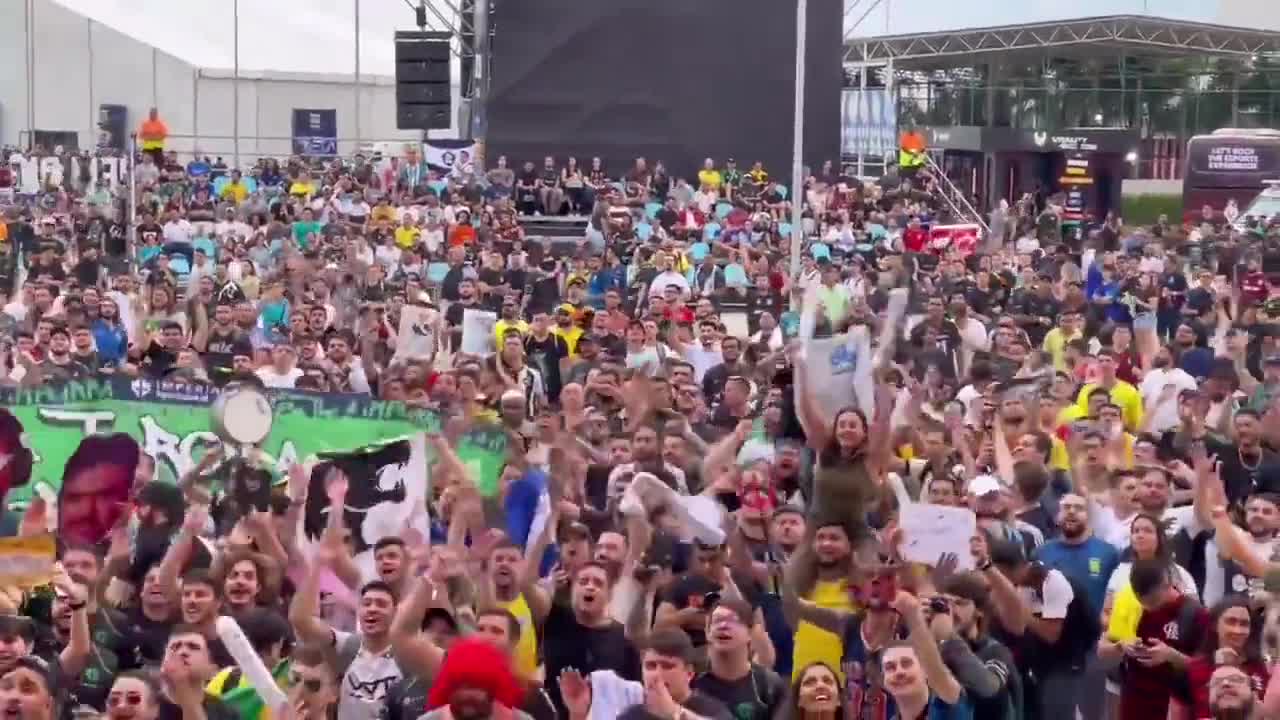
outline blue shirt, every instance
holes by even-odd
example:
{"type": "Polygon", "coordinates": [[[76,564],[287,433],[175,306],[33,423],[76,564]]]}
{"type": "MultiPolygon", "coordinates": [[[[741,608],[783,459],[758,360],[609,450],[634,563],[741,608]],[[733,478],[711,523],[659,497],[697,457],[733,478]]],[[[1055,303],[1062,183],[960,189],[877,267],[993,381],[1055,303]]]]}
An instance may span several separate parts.
{"type": "Polygon", "coordinates": [[[1091,535],[1083,544],[1069,544],[1060,539],[1047,542],[1038,549],[1037,558],[1047,566],[1061,571],[1068,579],[1076,581],[1086,591],[1094,613],[1100,613],[1104,602],[1107,583],[1113,571],[1120,562],[1119,553],[1113,545],[1091,535]]]}
{"type": "MultiPolygon", "coordinates": [[[[931,695],[926,710],[925,716],[926,720],[973,720],[973,709],[966,696],[962,695],[956,704],[947,704],[935,695],[931,695]]],[[[898,709],[894,708],[889,716],[893,720],[915,720],[910,718],[904,718],[898,709]]]]}
{"type": "Polygon", "coordinates": [[[99,359],[104,363],[115,363],[124,358],[127,351],[128,341],[127,333],[121,326],[109,324],[101,319],[96,319],[90,327],[96,346],[99,359]]]}

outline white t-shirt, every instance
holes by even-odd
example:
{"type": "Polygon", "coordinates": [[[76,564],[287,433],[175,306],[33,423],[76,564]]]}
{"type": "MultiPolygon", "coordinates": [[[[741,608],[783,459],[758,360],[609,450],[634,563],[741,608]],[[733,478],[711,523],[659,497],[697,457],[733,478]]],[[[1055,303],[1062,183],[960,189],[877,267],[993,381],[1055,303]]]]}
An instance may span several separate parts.
{"type": "MultiPolygon", "coordinates": [[[[1128,584],[1132,567],[1132,561],[1126,561],[1116,567],[1108,581],[1106,588],[1106,596],[1112,596],[1128,584]]],[[[1198,591],[1194,579],[1186,569],[1179,565],[1172,564],[1174,574],[1173,579],[1174,586],[1180,593],[1196,598],[1198,591]]]]}
{"type": "Polygon", "coordinates": [[[723,362],[723,358],[720,350],[707,350],[698,345],[686,345],[684,349],[684,359],[693,366],[695,379],[700,385],[706,372],[711,368],[723,362]]]}
{"type": "Polygon", "coordinates": [[[1065,620],[1068,608],[1074,597],[1074,592],[1069,582],[1063,573],[1056,569],[1049,569],[1046,574],[1044,583],[1039,594],[1032,588],[1019,588],[1024,600],[1028,604],[1035,615],[1045,620],[1065,620]]]}
{"type": "MultiPolygon", "coordinates": [[[[341,679],[337,718],[341,720],[378,720],[383,712],[388,691],[403,675],[389,648],[381,654],[372,654],[361,646],[341,679]]],[[[361,642],[359,636],[334,630],[335,644],[340,658],[344,653],[344,649],[349,653],[349,644],[361,642]]]]}
{"type": "Polygon", "coordinates": [[[1175,428],[1179,423],[1177,404],[1177,394],[1184,390],[1196,390],[1198,386],[1194,378],[1180,368],[1154,369],[1147,372],[1139,387],[1144,403],[1146,412],[1152,416],[1148,423],[1150,432],[1159,433],[1175,428]],[[1170,385],[1178,389],[1168,402],[1158,404],[1163,388],[1170,385]]]}
{"type": "MultiPolygon", "coordinates": [[[[1095,536],[1113,545],[1117,550],[1122,552],[1130,546],[1130,528],[1136,513],[1122,519],[1117,517],[1113,508],[1099,503],[1091,497],[1089,501],[1090,523],[1095,536]]],[[[1161,516],[1166,528],[1166,537],[1172,537],[1185,528],[1194,535],[1200,531],[1192,505],[1167,508],[1161,516]]]]}
{"type": "Polygon", "coordinates": [[[268,365],[264,367],[257,369],[255,373],[262,381],[265,386],[269,388],[282,389],[290,389],[294,388],[297,380],[304,375],[302,370],[296,367],[292,368],[287,373],[278,373],[273,366],[268,365]]]}

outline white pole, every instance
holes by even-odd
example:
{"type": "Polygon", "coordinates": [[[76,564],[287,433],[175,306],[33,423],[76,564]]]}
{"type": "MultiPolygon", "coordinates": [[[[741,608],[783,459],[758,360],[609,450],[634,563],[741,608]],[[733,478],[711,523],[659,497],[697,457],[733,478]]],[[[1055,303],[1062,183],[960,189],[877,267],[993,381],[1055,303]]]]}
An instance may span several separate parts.
{"type": "Polygon", "coordinates": [[[138,147],[136,133],[130,133],[127,142],[127,155],[125,159],[125,167],[128,173],[128,186],[127,225],[128,229],[127,238],[126,262],[131,269],[136,258],[137,228],[137,209],[136,158],[138,147]]]}
{"type": "MultiPolygon", "coordinates": [[[[795,85],[793,128],[793,160],[791,189],[789,194],[792,204],[792,225],[790,274],[793,284],[799,280],[804,234],[802,216],[804,198],[803,175],[803,138],[805,91],[805,80],[807,13],[807,0],[797,0],[796,34],[795,85]]],[[[799,310],[799,302],[793,297],[791,305],[794,312],[799,310]]]]}
{"type": "Polygon", "coordinates": [[[354,0],[354,111],[354,124],[356,144],[356,149],[358,150],[362,137],[361,133],[360,82],[360,0],[354,0]]]}
{"type": "Polygon", "coordinates": [[[239,111],[240,89],[239,58],[238,50],[239,42],[238,0],[233,0],[233,105],[233,168],[240,169],[240,134],[239,127],[240,115],[239,111]]]}

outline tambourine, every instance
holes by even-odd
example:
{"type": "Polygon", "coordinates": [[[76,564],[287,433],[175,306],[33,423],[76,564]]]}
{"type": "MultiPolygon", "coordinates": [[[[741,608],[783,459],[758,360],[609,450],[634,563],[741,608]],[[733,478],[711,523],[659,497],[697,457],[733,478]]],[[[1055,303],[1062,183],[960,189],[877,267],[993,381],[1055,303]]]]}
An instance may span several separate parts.
{"type": "Polygon", "coordinates": [[[273,421],[272,409],[266,396],[256,388],[242,385],[233,385],[227,387],[214,402],[211,408],[213,432],[230,445],[239,446],[250,446],[259,444],[269,436],[273,421]]]}

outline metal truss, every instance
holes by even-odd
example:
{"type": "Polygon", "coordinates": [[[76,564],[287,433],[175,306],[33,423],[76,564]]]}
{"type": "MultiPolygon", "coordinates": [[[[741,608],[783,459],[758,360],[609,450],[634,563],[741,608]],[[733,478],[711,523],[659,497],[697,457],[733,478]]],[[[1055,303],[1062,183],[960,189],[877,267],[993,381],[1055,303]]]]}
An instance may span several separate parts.
{"type": "Polygon", "coordinates": [[[1247,58],[1267,54],[1280,54],[1280,33],[1158,18],[1120,15],[1035,24],[1017,25],[906,35],[848,39],[845,44],[844,61],[871,64],[893,63],[900,68],[904,62],[926,65],[931,60],[951,62],[966,58],[975,60],[989,54],[1058,48],[1101,46],[1106,48],[1247,58]]]}

